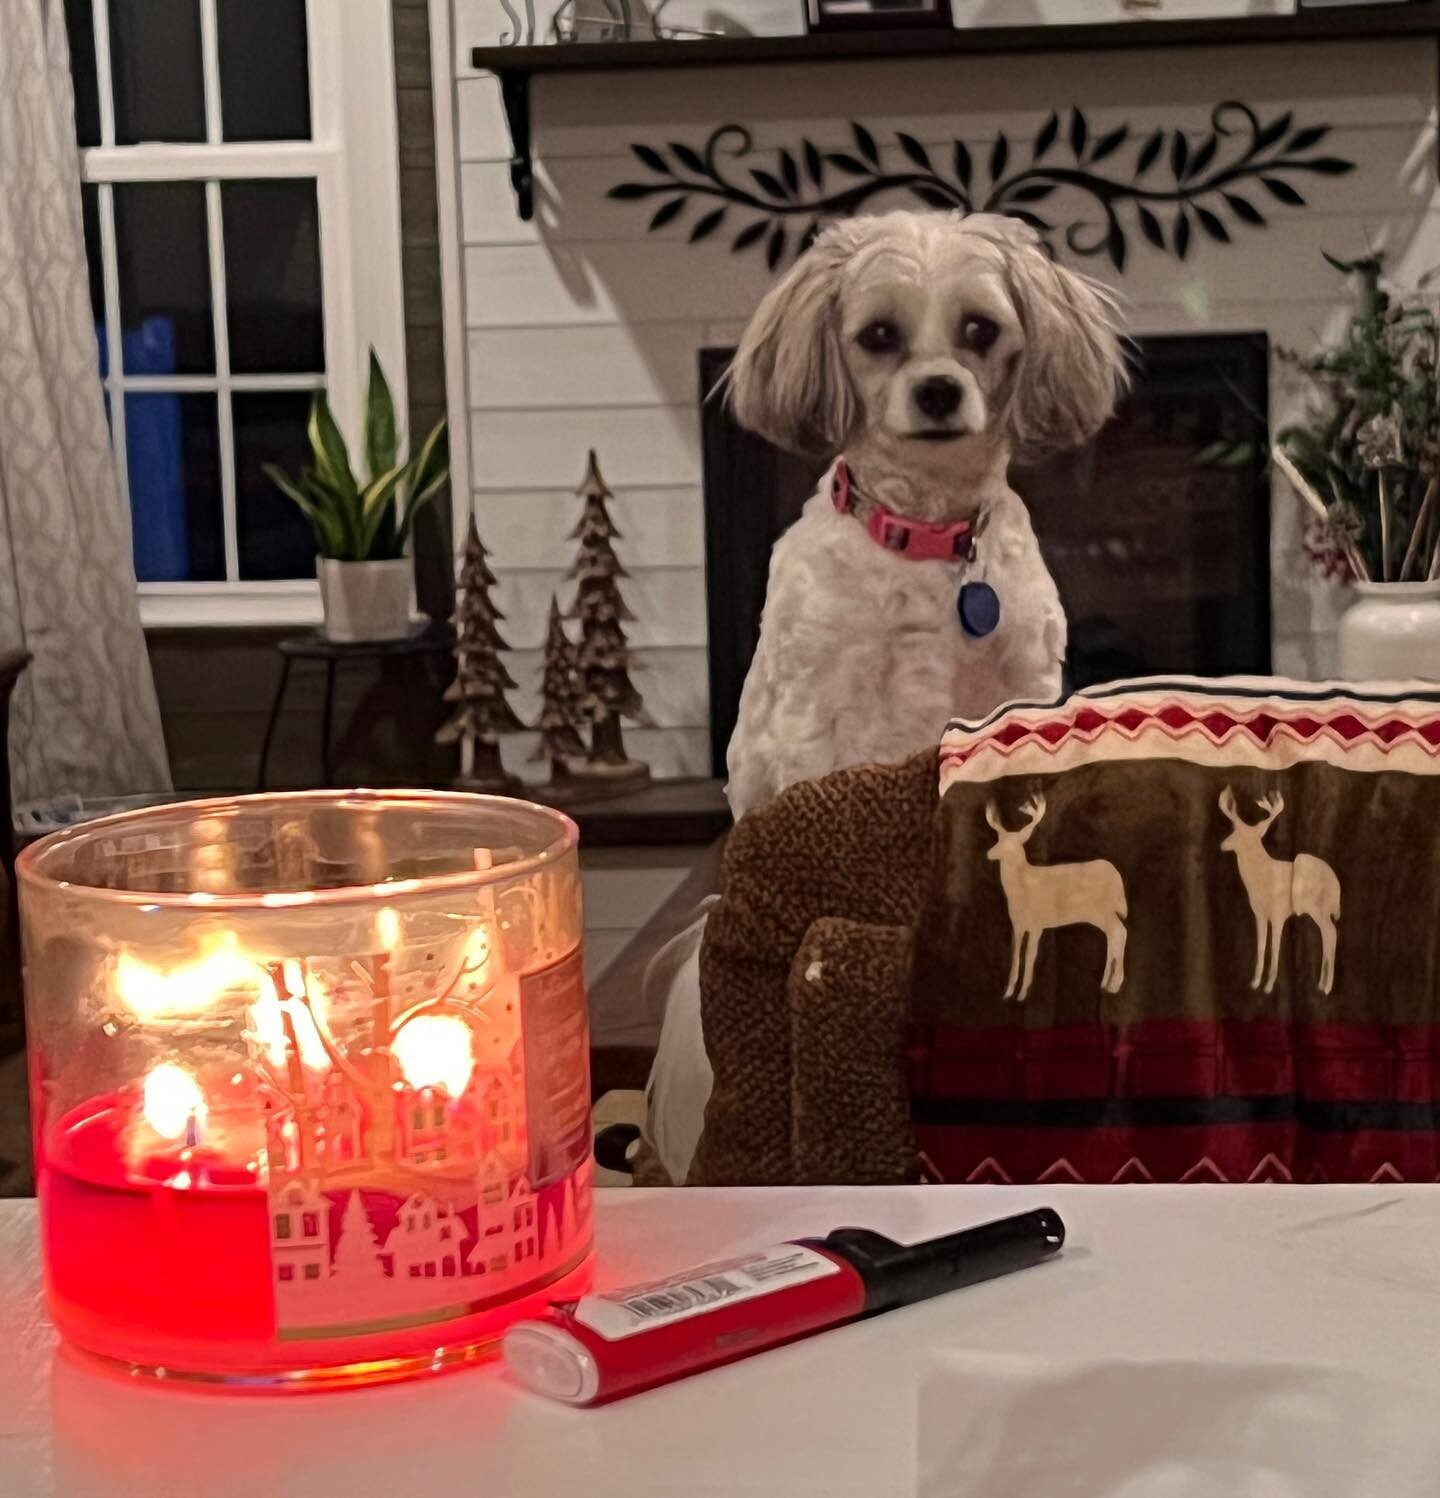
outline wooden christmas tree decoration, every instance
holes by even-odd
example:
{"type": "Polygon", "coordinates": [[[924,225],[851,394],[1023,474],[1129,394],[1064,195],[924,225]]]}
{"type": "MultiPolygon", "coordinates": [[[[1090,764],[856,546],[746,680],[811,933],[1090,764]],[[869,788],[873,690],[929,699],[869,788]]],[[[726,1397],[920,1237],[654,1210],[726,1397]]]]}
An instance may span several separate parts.
{"type": "Polygon", "coordinates": [[[587,749],[579,730],[586,720],[580,706],[584,689],[578,666],[578,648],[567,634],[558,601],[552,593],[547,636],[544,648],[541,714],[537,725],[541,739],[531,759],[549,758],[552,766],[552,781],[568,780],[575,762],[586,759],[587,749]]]}
{"type": "Polygon", "coordinates": [[[619,580],[627,576],[611,545],[619,536],[605,504],[614,497],[599,472],[595,451],[590,451],[586,476],[577,492],[583,502],[581,518],[570,538],[580,541],[579,554],[568,575],[577,580],[577,594],[570,614],[582,623],[577,663],[583,684],[579,708],[592,727],[588,759],[570,766],[572,775],[591,780],[632,781],[648,777],[648,766],[628,757],[623,741],[622,719],[648,724],[642,698],[628,677],[631,658],[622,624],[634,618],[620,594],[619,580]]]}
{"type": "Polygon", "coordinates": [[[461,775],[458,783],[468,790],[502,793],[514,792],[520,782],[505,771],[500,754],[500,735],[525,729],[504,694],[515,686],[498,653],[510,649],[497,628],[504,616],[491,600],[490,591],[496,584],[472,514],[457,589],[457,604],[452,620],[456,628],[456,677],[444,694],[445,701],[456,703],[455,711],[435,735],[438,744],[460,743],[461,775]]]}

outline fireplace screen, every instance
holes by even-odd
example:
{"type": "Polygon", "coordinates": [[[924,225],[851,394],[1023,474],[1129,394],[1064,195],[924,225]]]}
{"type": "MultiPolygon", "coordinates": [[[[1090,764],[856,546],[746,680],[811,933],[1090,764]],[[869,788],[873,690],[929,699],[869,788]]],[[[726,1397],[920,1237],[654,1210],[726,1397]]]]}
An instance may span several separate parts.
{"type": "MultiPolygon", "coordinates": [[[[1141,337],[1131,390],[1108,426],[1085,449],[1011,473],[1012,484],[1025,499],[1069,618],[1070,649],[1066,678],[1072,688],[1130,675],[1264,673],[1270,665],[1269,488],[1258,440],[1268,421],[1267,345],[1263,333],[1141,337]],[[1198,465],[1196,455],[1219,440],[1249,443],[1250,456],[1234,466],[1198,465]]],[[[723,401],[706,399],[703,409],[704,477],[712,742],[715,773],[722,774],[743,681],[758,638],[771,547],[813,492],[825,465],[782,452],[737,425],[723,401]]],[[[706,349],[701,352],[701,391],[708,397],[727,367],[734,350],[706,349]]]]}

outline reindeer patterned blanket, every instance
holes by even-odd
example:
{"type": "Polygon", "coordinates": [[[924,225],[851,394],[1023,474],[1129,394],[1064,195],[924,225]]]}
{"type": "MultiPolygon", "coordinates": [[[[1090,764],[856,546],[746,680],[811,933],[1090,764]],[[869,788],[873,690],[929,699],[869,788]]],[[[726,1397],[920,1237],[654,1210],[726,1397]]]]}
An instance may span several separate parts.
{"type": "Polygon", "coordinates": [[[942,744],[941,877],[920,924],[913,959],[908,1081],[916,1142],[935,1175],[950,1181],[1309,1180],[1440,1179],[1440,691],[1232,679],[1128,682],[1089,690],[1059,707],[1011,707],[983,723],[952,723],[942,744]]]}

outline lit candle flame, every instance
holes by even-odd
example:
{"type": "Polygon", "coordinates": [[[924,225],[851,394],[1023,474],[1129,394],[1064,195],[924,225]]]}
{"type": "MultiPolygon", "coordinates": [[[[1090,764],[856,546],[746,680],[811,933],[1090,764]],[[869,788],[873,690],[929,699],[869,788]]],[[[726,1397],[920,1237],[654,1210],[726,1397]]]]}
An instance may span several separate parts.
{"type": "Polygon", "coordinates": [[[135,1016],[146,1020],[193,1015],[206,1010],[227,992],[239,991],[258,992],[260,975],[256,962],[242,950],[234,933],[224,931],[212,933],[201,941],[201,955],[193,961],[178,964],[167,970],[154,967],[123,951],[116,958],[113,979],[116,996],[135,1016]]]}
{"type": "Polygon", "coordinates": [[[401,922],[397,909],[387,906],[381,908],[377,913],[376,922],[377,936],[383,948],[388,952],[393,952],[398,948],[401,938],[401,922]]]}
{"type": "Polygon", "coordinates": [[[464,971],[472,972],[484,966],[490,956],[490,941],[487,929],[482,925],[473,928],[466,941],[464,956],[464,971]]]}
{"type": "Polygon", "coordinates": [[[417,1090],[429,1088],[442,1089],[453,1099],[460,1097],[468,1084],[475,1066],[469,1026],[457,1015],[422,1015],[407,1022],[392,1041],[392,1052],[407,1084],[417,1090]]]}
{"type": "Polygon", "coordinates": [[[143,1086],[142,1116],[155,1133],[167,1139],[188,1138],[189,1142],[195,1142],[207,1111],[203,1093],[194,1077],[177,1063],[165,1062],[157,1065],[147,1074],[143,1086]]]}
{"type": "Polygon", "coordinates": [[[326,994],[319,983],[308,981],[302,964],[290,958],[282,963],[281,971],[285,992],[283,997],[271,987],[258,996],[249,1011],[254,1038],[263,1047],[272,1066],[284,1067],[287,1055],[287,1034],[284,1020],[288,1016],[301,1063],[313,1071],[329,1070],[331,1059],[317,1028],[315,1013],[325,1018],[326,994]],[[303,993],[309,997],[309,1006],[299,1000],[303,993]]]}

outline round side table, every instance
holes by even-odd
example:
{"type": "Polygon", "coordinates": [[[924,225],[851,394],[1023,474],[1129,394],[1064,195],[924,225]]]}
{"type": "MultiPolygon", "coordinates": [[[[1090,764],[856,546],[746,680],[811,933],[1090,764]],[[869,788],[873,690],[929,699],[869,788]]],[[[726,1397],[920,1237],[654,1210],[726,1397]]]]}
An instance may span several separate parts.
{"type": "Polygon", "coordinates": [[[277,648],[282,658],[282,668],[265,730],[257,778],[257,790],[265,790],[272,741],[281,716],[293,666],[296,661],[317,661],[324,665],[325,677],[322,711],[320,758],[324,787],[335,784],[332,751],[333,706],[337,672],[342,663],[448,653],[453,648],[454,634],[448,626],[429,623],[402,640],[346,643],[331,642],[319,629],[279,641],[277,648]]]}

